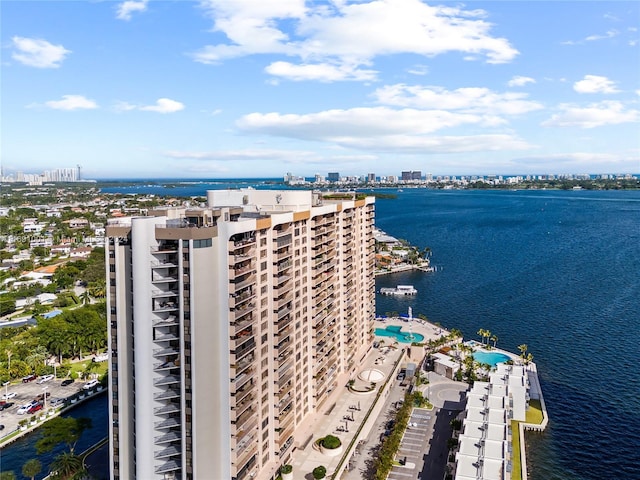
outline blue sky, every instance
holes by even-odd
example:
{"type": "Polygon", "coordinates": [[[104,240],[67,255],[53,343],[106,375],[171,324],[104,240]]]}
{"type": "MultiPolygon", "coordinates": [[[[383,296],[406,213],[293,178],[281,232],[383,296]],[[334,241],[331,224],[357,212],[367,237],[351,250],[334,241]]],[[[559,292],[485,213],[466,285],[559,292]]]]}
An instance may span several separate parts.
{"type": "Polygon", "coordinates": [[[640,2],[551,1],[431,2],[417,0],[331,1],[276,0],[136,1],[2,1],[1,5],[1,160],[5,174],[19,170],[32,173],[81,164],[85,178],[187,178],[278,177],[287,172],[303,176],[338,171],[343,175],[399,175],[403,169],[439,174],[639,173],[640,165],[640,2]]]}

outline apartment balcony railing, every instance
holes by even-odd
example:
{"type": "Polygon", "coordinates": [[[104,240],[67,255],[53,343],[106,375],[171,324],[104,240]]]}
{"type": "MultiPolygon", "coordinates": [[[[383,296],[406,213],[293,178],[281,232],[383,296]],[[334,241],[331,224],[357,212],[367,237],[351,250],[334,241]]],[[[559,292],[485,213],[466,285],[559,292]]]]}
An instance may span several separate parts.
{"type": "Polygon", "coordinates": [[[244,356],[251,352],[255,349],[256,345],[255,338],[251,337],[252,338],[235,349],[235,354],[236,360],[240,359],[244,356]]]}
{"type": "Polygon", "coordinates": [[[163,435],[155,437],[154,440],[154,444],[156,445],[160,445],[166,443],[174,442],[182,440],[181,439],[181,435],[180,433],[175,431],[171,431],[163,435]]]}
{"type": "Polygon", "coordinates": [[[246,289],[239,293],[230,295],[229,304],[230,308],[239,308],[242,304],[255,297],[255,293],[254,293],[253,289],[246,289]]]}
{"type": "Polygon", "coordinates": [[[180,456],[181,452],[181,448],[172,445],[160,451],[154,453],[154,457],[157,459],[161,459],[169,457],[180,456]]]}
{"type": "Polygon", "coordinates": [[[179,459],[174,459],[176,460],[171,460],[158,467],[155,469],[155,473],[160,474],[165,474],[169,472],[176,471],[181,469],[181,463],[179,459]]]}
{"type": "Polygon", "coordinates": [[[230,287],[230,293],[236,293],[248,286],[255,284],[256,280],[255,274],[250,274],[243,277],[237,277],[231,282],[230,287]]]}
{"type": "Polygon", "coordinates": [[[179,354],[180,350],[178,345],[170,345],[162,348],[154,349],[153,351],[153,355],[156,359],[157,358],[179,354]]]}
{"type": "Polygon", "coordinates": [[[154,414],[157,415],[163,415],[177,413],[181,411],[180,404],[177,402],[170,402],[170,403],[164,406],[154,408],[154,414]]]}
{"type": "Polygon", "coordinates": [[[179,320],[177,316],[173,315],[170,315],[164,318],[160,317],[153,320],[153,327],[165,327],[178,326],[179,324],[179,320]]]}
{"type": "Polygon", "coordinates": [[[154,426],[155,426],[156,429],[167,429],[177,427],[181,425],[181,421],[180,417],[176,416],[175,417],[171,417],[169,418],[159,422],[155,422],[154,426]]]}
{"type": "Polygon", "coordinates": [[[173,399],[182,397],[181,396],[181,391],[177,388],[169,388],[165,390],[154,394],[154,400],[161,401],[173,399]]]}
{"type": "Polygon", "coordinates": [[[155,386],[163,386],[179,384],[180,382],[180,376],[176,375],[167,375],[160,378],[154,379],[154,382],[153,382],[155,386]]]}

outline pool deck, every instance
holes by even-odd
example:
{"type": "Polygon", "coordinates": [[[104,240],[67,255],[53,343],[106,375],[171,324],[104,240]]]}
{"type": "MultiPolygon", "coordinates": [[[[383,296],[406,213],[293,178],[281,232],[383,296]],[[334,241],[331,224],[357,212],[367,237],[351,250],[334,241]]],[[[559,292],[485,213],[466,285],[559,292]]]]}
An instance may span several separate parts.
{"type": "MultiPolygon", "coordinates": [[[[389,326],[393,326],[402,327],[402,333],[408,333],[410,329],[411,332],[421,334],[425,338],[419,343],[427,343],[431,340],[436,340],[441,337],[449,334],[449,331],[424,320],[413,318],[410,323],[408,318],[398,317],[391,317],[387,318],[376,318],[374,324],[374,328],[384,329],[389,326]]],[[[425,352],[424,348],[412,347],[409,352],[409,358],[406,360],[418,363],[424,358],[425,352]]],[[[392,337],[384,336],[376,336],[376,340],[388,342],[392,344],[396,342],[392,337]]],[[[411,347],[410,343],[397,342],[397,347],[411,347]]]]}

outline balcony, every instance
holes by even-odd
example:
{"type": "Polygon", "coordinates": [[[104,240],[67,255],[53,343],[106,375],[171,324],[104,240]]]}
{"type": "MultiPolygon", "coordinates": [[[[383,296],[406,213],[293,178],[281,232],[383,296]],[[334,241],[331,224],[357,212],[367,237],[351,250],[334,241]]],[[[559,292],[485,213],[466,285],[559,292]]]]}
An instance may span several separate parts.
{"type": "Polygon", "coordinates": [[[153,382],[155,386],[162,386],[179,384],[180,382],[180,376],[176,375],[168,375],[163,377],[155,379],[154,378],[154,382],[153,382]]]}
{"type": "Polygon", "coordinates": [[[238,267],[232,268],[229,269],[229,278],[232,279],[236,278],[246,273],[255,271],[255,266],[252,262],[248,262],[248,263],[242,265],[238,267]]]}
{"type": "Polygon", "coordinates": [[[155,473],[160,474],[167,473],[172,471],[176,471],[181,469],[181,464],[180,459],[176,459],[178,460],[171,460],[160,466],[155,469],[155,473]]]}
{"type": "Polygon", "coordinates": [[[255,294],[252,289],[247,289],[235,294],[230,295],[229,302],[229,308],[237,308],[249,300],[255,297],[255,294]]]}
{"type": "Polygon", "coordinates": [[[153,355],[155,358],[159,358],[179,354],[179,346],[177,345],[171,345],[165,348],[155,349],[153,351],[153,355]]]}
{"type": "Polygon", "coordinates": [[[278,262],[289,258],[292,257],[293,253],[292,249],[287,248],[289,249],[287,249],[283,251],[278,251],[275,256],[275,258],[278,262]]]}
{"type": "Polygon", "coordinates": [[[155,453],[154,456],[156,459],[160,459],[175,456],[179,456],[181,453],[181,448],[180,448],[176,446],[170,446],[160,451],[155,453]]]}
{"type": "Polygon", "coordinates": [[[285,260],[287,261],[279,262],[277,263],[277,267],[276,269],[277,273],[280,273],[285,270],[292,266],[292,264],[291,260],[285,260]]]}
{"type": "Polygon", "coordinates": [[[232,280],[230,287],[230,293],[237,293],[246,287],[250,285],[255,284],[256,278],[255,274],[251,273],[242,277],[237,277],[232,280]]]}
{"type": "Polygon", "coordinates": [[[179,389],[169,388],[162,392],[154,394],[154,400],[161,401],[173,399],[181,397],[181,393],[179,389]]]}
{"type": "Polygon", "coordinates": [[[230,252],[236,252],[240,250],[244,249],[250,246],[255,246],[256,240],[255,235],[250,237],[246,237],[234,240],[230,240],[228,248],[230,252]]]}
{"type": "Polygon", "coordinates": [[[251,352],[255,349],[256,345],[255,339],[252,336],[250,339],[235,349],[235,354],[236,360],[240,360],[244,356],[251,352]]]}
{"type": "Polygon", "coordinates": [[[179,307],[177,302],[173,301],[164,301],[153,300],[152,309],[153,313],[172,312],[177,311],[179,307]]]}
{"type": "Polygon", "coordinates": [[[171,417],[167,419],[160,422],[155,422],[155,428],[157,429],[161,429],[177,427],[181,425],[181,421],[180,417],[176,416],[175,417],[171,417]]]}
{"type": "Polygon", "coordinates": [[[170,402],[170,403],[164,406],[154,408],[154,414],[157,415],[162,415],[176,413],[180,412],[181,408],[180,409],[180,404],[177,402],[170,402]]]}
{"type": "MultiPolygon", "coordinates": [[[[232,311],[232,320],[237,324],[242,321],[243,317],[247,316],[249,314],[253,313],[255,305],[253,303],[244,304],[241,308],[236,309],[232,311]]],[[[250,317],[249,321],[252,319],[250,317]]]]}
{"type": "Polygon", "coordinates": [[[158,318],[153,320],[153,327],[165,327],[178,326],[179,324],[179,319],[174,315],[170,315],[165,318],[158,318]]]}
{"type": "Polygon", "coordinates": [[[173,442],[181,440],[181,434],[177,431],[172,431],[162,435],[154,438],[154,445],[158,445],[166,443],[173,442]]]}

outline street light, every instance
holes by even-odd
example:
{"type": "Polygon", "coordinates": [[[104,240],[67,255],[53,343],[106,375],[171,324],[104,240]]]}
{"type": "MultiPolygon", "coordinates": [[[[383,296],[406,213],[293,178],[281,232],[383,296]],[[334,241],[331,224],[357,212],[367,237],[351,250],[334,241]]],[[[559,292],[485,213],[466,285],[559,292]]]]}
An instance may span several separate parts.
{"type": "Polygon", "coordinates": [[[42,386],[44,401],[43,411],[46,411],[47,407],[47,396],[46,391],[48,388],[48,386],[44,386],[43,388],[42,386]]]}
{"type": "Polygon", "coordinates": [[[3,383],[3,386],[5,386],[5,399],[8,400],[8,386],[10,383],[10,381],[7,381],[3,383]]]}

